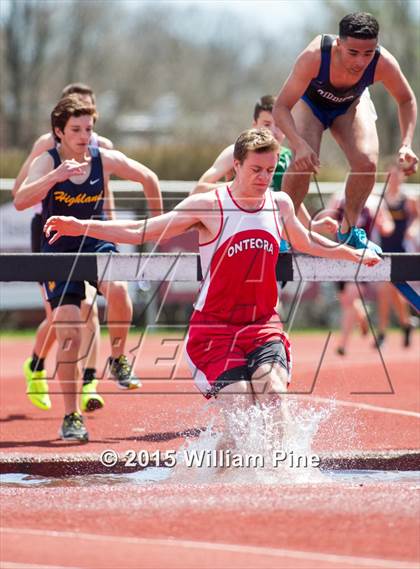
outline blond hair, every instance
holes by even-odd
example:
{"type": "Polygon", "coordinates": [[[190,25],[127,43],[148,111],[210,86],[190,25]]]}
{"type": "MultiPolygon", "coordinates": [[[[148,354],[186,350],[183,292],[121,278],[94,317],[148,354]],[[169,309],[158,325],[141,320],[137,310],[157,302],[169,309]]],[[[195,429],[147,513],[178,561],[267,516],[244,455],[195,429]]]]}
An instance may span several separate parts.
{"type": "Polygon", "coordinates": [[[278,142],[270,130],[265,128],[252,128],[242,132],[237,139],[234,146],[234,159],[238,160],[242,165],[247,156],[248,152],[252,151],[257,153],[274,152],[279,153],[279,144],[278,142]]]}

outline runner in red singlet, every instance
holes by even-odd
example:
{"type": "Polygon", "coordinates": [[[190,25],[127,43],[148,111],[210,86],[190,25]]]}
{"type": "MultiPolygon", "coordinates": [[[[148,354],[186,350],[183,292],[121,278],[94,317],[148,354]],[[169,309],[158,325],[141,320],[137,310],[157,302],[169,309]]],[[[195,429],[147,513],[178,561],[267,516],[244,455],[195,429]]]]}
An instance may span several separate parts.
{"type": "Polygon", "coordinates": [[[197,386],[207,398],[215,396],[220,403],[237,404],[230,396],[241,393],[247,403],[279,401],[290,379],[290,345],[275,311],[277,292],[275,271],[280,240],[283,230],[294,249],[313,255],[374,265],[380,261],[375,252],[368,250],[358,250],[342,245],[338,246],[324,237],[311,235],[296,218],[291,200],[285,193],[271,194],[268,189],[278,160],[278,143],[268,129],[250,129],[242,133],[236,141],[234,151],[235,178],[231,186],[186,198],[173,211],[149,220],[135,222],[78,220],[74,218],[57,216],[49,218],[44,229],[51,243],[63,236],[85,234],[99,239],[106,238],[115,242],[138,243],[168,239],[195,227],[199,232],[200,252],[204,277],[190,325],[186,348],[187,357],[197,386]]]}

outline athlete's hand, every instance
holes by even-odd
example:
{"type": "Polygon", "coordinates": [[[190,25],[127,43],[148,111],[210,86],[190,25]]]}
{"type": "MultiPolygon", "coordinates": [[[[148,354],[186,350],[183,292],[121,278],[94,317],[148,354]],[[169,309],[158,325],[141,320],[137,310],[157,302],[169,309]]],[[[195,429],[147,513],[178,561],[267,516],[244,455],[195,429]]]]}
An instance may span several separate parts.
{"type": "Polygon", "coordinates": [[[404,145],[399,149],[398,156],[398,166],[403,170],[404,175],[409,176],[417,171],[418,158],[411,148],[411,147],[404,145]]]}
{"type": "Polygon", "coordinates": [[[87,170],[88,162],[84,162],[80,163],[73,159],[63,161],[54,171],[54,177],[56,180],[56,182],[62,182],[74,176],[82,175],[86,174],[87,170]]]}
{"type": "Polygon", "coordinates": [[[301,172],[313,172],[317,173],[320,165],[320,162],[317,154],[312,148],[305,140],[301,138],[295,147],[293,148],[294,154],[293,162],[294,170],[301,172]]]}
{"type": "Polygon", "coordinates": [[[44,232],[48,240],[49,245],[55,242],[62,236],[78,236],[84,233],[84,226],[82,221],[70,216],[51,216],[46,222],[44,226],[44,232]],[[52,232],[54,234],[50,237],[52,232]]]}
{"type": "Polygon", "coordinates": [[[323,218],[318,220],[313,220],[311,223],[311,230],[322,233],[324,232],[327,233],[336,234],[338,230],[339,225],[338,221],[333,218],[329,216],[323,218]]]}
{"type": "Polygon", "coordinates": [[[369,249],[351,249],[354,256],[353,261],[357,263],[361,263],[367,266],[374,266],[380,262],[381,258],[373,250],[369,249]]]}

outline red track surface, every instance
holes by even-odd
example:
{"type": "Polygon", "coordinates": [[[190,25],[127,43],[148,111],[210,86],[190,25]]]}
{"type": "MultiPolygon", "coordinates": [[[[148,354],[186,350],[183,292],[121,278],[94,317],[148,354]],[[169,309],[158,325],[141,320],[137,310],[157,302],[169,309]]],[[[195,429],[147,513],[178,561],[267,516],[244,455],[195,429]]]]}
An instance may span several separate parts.
{"type": "MultiPolygon", "coordinates": [[[[116,568],[147,567],[285,567],[289,568],[314,567],[418,567],[420,537],[418,481],[357,483],[334,480],[315,484],[281,483],[262,486],[254,478],[250,484],[235,484],[219,481],[203,484],[181,483],[178,475],[177,481],[140,485],[128,481],[105,486],[98,482],[77,486],[59,481],[40,487],[17,487],[6,485],[1,489],[1,568],[68,567],[116,568]]],[[[51,381],[53,410],[47,413],[34,409],[26,399],[21,371],[21,361],[31,352],[31,342],[2,340],[0,397],[2,405],[1,452],[21,454],[94,453],[110,447],[121,453],[130,448],[156,450],[176,448],[183,442],[185,432],[204,425],[203,400],[195,391],[182,358],[180,341],[172,339],[165,342],[155,336],[143,338],[138,351],[136,370],[146,381],[138,393],[119,392],[107,379],[102,384],[107,407],[86,419],[92,443],[81,446],[58,440],[56,434],[62,418],[62,402],[55,382],[51,381]]],[[[418,449],[420,400],[418,354],[419,343],[408,350],[401,350],[399,335],[391,335],[383,353],[386,371],[377,352],[371,349],[369,342],[354,338],[347,359],[334,355],[335,337],[329,342],[314,386],[315,375],[327,337],[304,335],[294,338],[294,391],[309,393],[315,405],[320,405],[320,398],[335,398],[339,402],[314,439],[314,450],[333,451],[418,449]]],[[[102,357],[107,356],[106,344],[103,340],[102,357]]]]}

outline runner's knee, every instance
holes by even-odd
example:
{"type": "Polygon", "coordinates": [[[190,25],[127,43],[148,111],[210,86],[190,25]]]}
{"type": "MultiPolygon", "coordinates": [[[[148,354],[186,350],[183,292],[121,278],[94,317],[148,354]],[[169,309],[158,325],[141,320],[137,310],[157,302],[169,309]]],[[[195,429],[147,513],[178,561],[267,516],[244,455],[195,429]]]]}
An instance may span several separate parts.
{"type": "Polygon", "coordinates": [[[126,283],[122,282],[114,282],[110,284],[109,291],[109,300],[116,303],[120,305],[126,305],[130,303],[127,287],[126,283]]]}
{"type": "Polygon", "coordinates": [[[266,394],[273,393],[283,393],[287,391],[288,379],[288,373],[286,369],[279,365],[274,365],[264,364],[258,368],[252,377],[252,384],[256,393],[262,393],[266,394]]]}
{"type": "Polygon", "coordinates": [[[369,173],[375,173],[377,168],[377,154],[367,153],[365,154],[361,153],[356,155],[349,157],[349,161],[351,168],[354,172],[369,173]]]}
{"type": "Polygon", "coordinates": [[[62,350],[67,351],[78,352],[80,348],[81,344],[81,331],[80,327],[76,326],[69,326],[67,327],[57,326],[55,330],[56,330],[56,335],[59,346],[62,350]]]}

